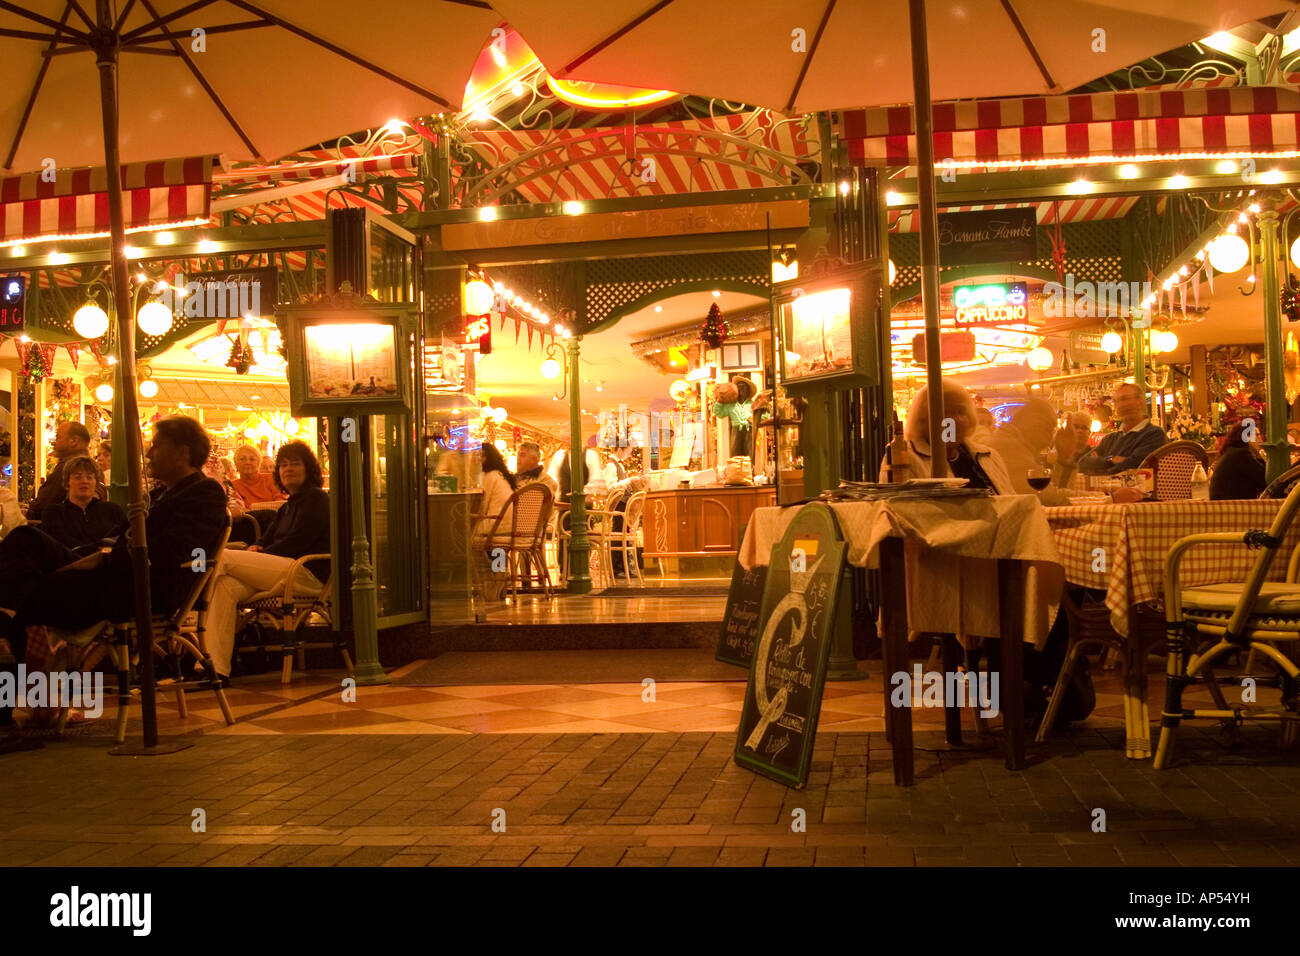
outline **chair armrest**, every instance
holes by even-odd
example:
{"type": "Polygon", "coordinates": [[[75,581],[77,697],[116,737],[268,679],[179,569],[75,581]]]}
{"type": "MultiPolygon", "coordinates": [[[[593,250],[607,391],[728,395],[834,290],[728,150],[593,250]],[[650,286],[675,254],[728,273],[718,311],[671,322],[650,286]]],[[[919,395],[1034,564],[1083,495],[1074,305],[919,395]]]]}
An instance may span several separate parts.
{"type": "MultiPolygon", "coordinates": [[[[1267,533],[1256,529],[1244,532],[1201,533],[1185,536],[1175,541],[1167,554],[1164,579],[1164,594],[1168,620],[1182,621],[1181,591],[1179,577],[1182,560],[1188,551],[1201,544],[1238,544],[1256,547],[1263,545],[1274,551],[1280,546],[1280,541],[1269,544],[1267,533]]],[[[1243,608],[1252,607],[1263,582],[1263,573],[1252,572],[1247,581],[1238,610],[1233,617],[1234,623],[1243,608]]]]}
{"type": "Polygon", "coordinates": [[[286,577],[282,600],[284,604],[294,604],[294,584],[297,573],[307,562],[321,560],[331,560],[333,556],[328,553],[314,553],[301,556],[293,561],[288,570],[286,577]]]}

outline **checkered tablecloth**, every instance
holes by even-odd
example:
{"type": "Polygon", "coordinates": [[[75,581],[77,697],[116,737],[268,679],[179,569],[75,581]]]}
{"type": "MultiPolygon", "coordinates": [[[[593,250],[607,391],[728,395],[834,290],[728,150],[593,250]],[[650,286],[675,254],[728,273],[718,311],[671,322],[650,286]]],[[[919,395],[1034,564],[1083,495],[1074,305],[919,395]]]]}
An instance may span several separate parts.
{"type": "MultiPolygon", "coordinates": [[[[847,562],[859,567],[879,567],[879,544],[887,537],[903,538],[906,561],[908,623],[913,632],[954,633],[961,639],[999,635],[996,559],[1018,559],[1025,567],[1025,641],[1042,646],[1059,605],[1062,582],[1060,557],[1036,495],[951,499],[902,499],[832,503],[832,508],[848,546],[847,562]]],[[[773,546],[778,543],[800,508],[794,507],[755,508],[737,558],[745,569],[768,563],[773,546]]]]}
{"type": "MultiPolygon", "coordinates": [[[[1121,635],[1128,635],[1128,616],[1131,606],[1161,600],[1165,559],[1171,546],[1180,538],[1191,534],[1268,529],[1282,504],[1282,500],[1184,501],[1125,504],[1095,504],[1044,508],[1063,562],[1066,579],[1071,584],[1105,590],[1112,624],[1121,635]]],[[[1192,549],[1182,560],[1181,581],[1186,587],[1244,579],[1256,554],[1241,545],[1206,544],[1192,549]]],[[[1300,523],[1294,523],[1270,571],[1270,580],[1282,580],[1290,554],[1300,540],[1300,523]]]]}

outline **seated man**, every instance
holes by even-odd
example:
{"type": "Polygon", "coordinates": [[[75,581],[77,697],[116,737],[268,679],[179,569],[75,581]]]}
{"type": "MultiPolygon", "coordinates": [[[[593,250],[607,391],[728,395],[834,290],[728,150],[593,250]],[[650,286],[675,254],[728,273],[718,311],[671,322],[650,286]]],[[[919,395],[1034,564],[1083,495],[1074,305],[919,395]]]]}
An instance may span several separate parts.
{"type": "Polygon", "coordinates": [[[549,487],[554,497],[558,495],[559,488],[557,480],[547,472],[541,463],[539,444],[532,442],[522,442],[518,447],[516,476],[519,486],[532,482],[541,482],[549,487]]]}
{"type": "Polygon", "coordinates": [[[53,444],[53,452],[59,463],[40,486],[35,498],[28,508],[27,520],[43,520],[45,509],[63,500],[66,487],[63,477],[64,463],[73,457],[88,455],[90,433],[80,422],[66,421],[58,426],[53,444]]]}
{"type": "Polygon", "coordinates": [[[1121,421],[1122,430],[1108,434],[1095,448],[1080,458],[1078,464],[1079,473],[1087,475],[1111,475],[1139,467],[1149,454],[1167,443],[1168,439],[1162,429],[1152,424],[1148,416],[1145,393],[1134,383],[1124,383],[1116,388],[1113,399],[1116,417],[1121,421]]]}
{"type": "Polygon", "coordinates": [[[126,523],[126,515],[118,505],[97,497],[102,480],[99,466],[89,456],[77,456],[67,460],[62,467],[66,495],[66,499],[46,509],[40,530],[71,550],[83,555],[99,549],[105,538],[117,535],[126,523]]]}
{"type": "MultiPolygon", "coordinates": [[[[18,528],[0,543],[0,606],[14,615],[0,613],[0,636],[8,636],[18,661],[24,658],[26,628],[37,623],[76,631],[103,620],[123,621],[134,617],[131,556],[128,552],[126,526],[121,526],[115,544],[82,558],[52,538],[31,527],[18,528]]],[[[147,455],[153,479],[162,486],[151,492],[146,527],[152,609],[157,613],[170,613],[180,605],[193,587],[195,550],[212,555],[227,524],[226,495],[218,483],[203,476],[200,469],[209,454],[210,442],[202,425],[194,419],[177,415],[157,421],[147,455]]]]}

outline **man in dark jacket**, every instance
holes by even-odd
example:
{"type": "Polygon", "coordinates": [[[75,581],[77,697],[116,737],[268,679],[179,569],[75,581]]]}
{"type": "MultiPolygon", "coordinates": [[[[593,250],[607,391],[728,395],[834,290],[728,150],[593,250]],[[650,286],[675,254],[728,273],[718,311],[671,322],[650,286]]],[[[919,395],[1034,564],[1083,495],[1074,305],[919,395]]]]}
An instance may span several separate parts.
{"type": "MultiPolygon", "coordinates": [[[[180,605],[192,588],[196,571],[212,558],[228,520],[225,492],[219,483],[203,476],[200,470],[211,445],[201,423],[183,416],[173,416],[157,421],[148,454],[152,477],[163,486],[151,493],[146,525],[146,538],[150,562],[151,603],[155,613],[168,613],[180,605]]],[[[0,606],[16,612],[6,630],[23,645],[27,625],[41,624],[70,629],[81,629],[101,620],[123,620],[133,617],[132,566],[125,525],[119,529],[115,545],[77,560],[71,551],[34,528],[15,529],[0,545],[0,606]]],[[[0,615],[0,626],[8,620],[8,615],[0,615]]]]}
{"type": "Polygon", "coordinates": [[[64,500],[66,493],[66,483],[63,475],[64,463],[74,457],[88,455],[90,433],[80,422],[66,421],[58,426],[53,444],[53,451],[58,460],[56,467],[41,485],[34,500],[29,507],[26,517],[30,520],[42,520],[45,509],[64,500]]]}
{"type": "Polygon", "coordinates": [[[1105,436],[1096,448],[1081,457],[1078,463],[1079,473],[1087,475],[1112,475],[1131,469],[1138,468],[1148,455],[1168,442],[1165,432],[1149,420],[1144,391],[1133,383],[1124,383],[1117,388],[1113,397],[1115,415],[1120,420],[1122,429],[1105,436]]]}

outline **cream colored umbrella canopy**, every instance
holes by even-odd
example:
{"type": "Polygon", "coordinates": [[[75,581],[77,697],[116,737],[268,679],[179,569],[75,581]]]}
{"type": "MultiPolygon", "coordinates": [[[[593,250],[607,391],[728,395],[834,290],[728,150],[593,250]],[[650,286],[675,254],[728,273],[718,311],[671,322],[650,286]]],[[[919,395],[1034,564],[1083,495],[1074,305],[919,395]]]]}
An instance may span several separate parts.
{"type": "Polygon", "coordinates": [[[26,0],[21,4],[0,0],[0,55],[8,80],[0,93],[0,167],[17,170],[56,169],[103,164],[107,170],[112,286],[119,342],[128,344],[119,357],[126,442],[134,614],[140,642],[144,752],[159,752],[154,697],[151,610],[142,480],[142,437],[137,426],[138,410],[121,179],[121,162],[213,153],[270,160],[318,141],[397,118],[458,107],[477,56],[501,20],[487,4],[473,0],[391,0],[378,9],[338,0],[26,0]]]}
{"type": "MultiPolygon", "coordinates": [[[[495,0],[495,5],[521,33],[554,77],[679,91],[764,106],[791,113],[915,103],[922,275],[931,448],[943,448],[937,224],[931,116],[931,100],[1059,93],[1164,51],[1268,15],[1296,11],[1298,0],[894,0],[568,0],[495,0]]],[[[931,455],[935,477],[948,473],[944,455],[931,455]]]]}

